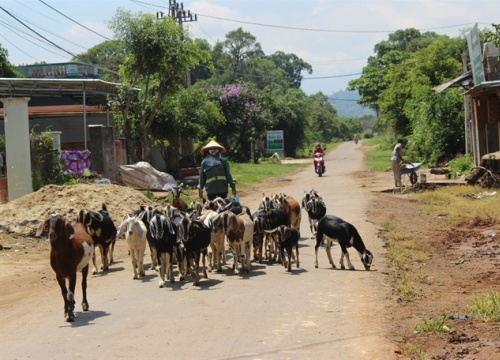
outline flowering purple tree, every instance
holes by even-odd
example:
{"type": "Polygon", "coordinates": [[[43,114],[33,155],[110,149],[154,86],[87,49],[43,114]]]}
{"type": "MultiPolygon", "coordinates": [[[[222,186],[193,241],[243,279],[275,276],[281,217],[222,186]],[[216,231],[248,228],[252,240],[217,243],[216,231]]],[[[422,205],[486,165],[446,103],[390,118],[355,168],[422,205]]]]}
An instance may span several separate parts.
{"type": "Polygon", "coordinates": [[[243,85],[239,85],[213,86],[206,88],[209,98],[213,101],[217,103],[225,120],[224,124],[220,125],[213,129],[209,129],[211,136],[216,136],[218,141],[224,144],[228,149],[229,155],[236,160],[247,161],[250,159],[250,144],[263,136],[266,129],[270,124],[268,113],[264,105],[263,97],[259,91],[254,88],[251,84],[243,85]]]}

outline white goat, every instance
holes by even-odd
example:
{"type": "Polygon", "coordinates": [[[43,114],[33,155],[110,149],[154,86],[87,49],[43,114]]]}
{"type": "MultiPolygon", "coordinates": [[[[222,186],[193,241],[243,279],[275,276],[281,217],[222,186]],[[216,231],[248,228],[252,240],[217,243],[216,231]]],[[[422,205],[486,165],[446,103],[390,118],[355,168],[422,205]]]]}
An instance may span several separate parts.
{"type": "Polygon", "coordinates": [[[138,279],[143,276],[145,276],[145,272],[143,264],[144,255],[147,244],[147,229],[143,221],[134,216],[128,216],[120,225],[117,230],[118,230],[117,238],[121,238],[124,234],[129,247],[129,251],[131,259],[134,274],[133,279],[138,279]]]}

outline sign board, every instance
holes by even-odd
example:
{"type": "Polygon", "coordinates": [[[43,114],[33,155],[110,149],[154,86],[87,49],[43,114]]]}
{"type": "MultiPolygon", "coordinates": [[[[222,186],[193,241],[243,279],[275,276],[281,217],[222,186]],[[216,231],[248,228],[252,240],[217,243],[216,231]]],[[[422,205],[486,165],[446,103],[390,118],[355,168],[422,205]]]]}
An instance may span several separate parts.
{"type": "Polygon", "coordinates": [[[272,131],[267,131],[267,153],[284,153],[284,139],[283,130],[276,130],[272,131]]]}
{"type": "Polygon", "coordinates": [[[482,59],[482,50],[480,41],[479,36],[479,32],[477,22],[470,32],[466,35],[468,46],[469,52],[469,56],[471,63],[473,78],[475,86],[479,85],[485,81],[482,59]]]}

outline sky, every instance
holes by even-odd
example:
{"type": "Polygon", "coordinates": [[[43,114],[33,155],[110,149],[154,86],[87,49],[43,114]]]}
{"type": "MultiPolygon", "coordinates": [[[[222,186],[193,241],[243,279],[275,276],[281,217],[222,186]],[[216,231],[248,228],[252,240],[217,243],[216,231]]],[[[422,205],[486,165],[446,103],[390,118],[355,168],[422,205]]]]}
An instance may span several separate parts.
{"type": "MultiPolygon", "coordinates": [[[[312,66],[313,74],[303,73],[302,89],[308,94],[322,92],[327,95],[346,89],[349,81],[359,77],[370,56],[374,55],[374,45],[388,39],[389,33],[413,27],[423,32],[430,31],[452,37],[460,36],[477,23],[480,29],[492,29],[491,24],[500,22],[500,0],[494,0],[327,0],[186,0],[177,2],[198,16],[196,21],[184,23],[194,38],[204,38],[213,46],[216,42],[224,40],[227,33],[240,28],[256,37],[266,55],[270,55],[277,51],[295,54],[312,66]]],[[[72,58],[70,54],[79,54],[104,41],[113,38],[113,33],[108,27],[108,23],[119,7],[135,13],[144,12],[149,13],[168,12],[169,0],[1,0],[0,5],[0,45],[8,51],[8,60],[15,65],[23,65],[43,61],[48,63],[65,62],[72,58]]]]}

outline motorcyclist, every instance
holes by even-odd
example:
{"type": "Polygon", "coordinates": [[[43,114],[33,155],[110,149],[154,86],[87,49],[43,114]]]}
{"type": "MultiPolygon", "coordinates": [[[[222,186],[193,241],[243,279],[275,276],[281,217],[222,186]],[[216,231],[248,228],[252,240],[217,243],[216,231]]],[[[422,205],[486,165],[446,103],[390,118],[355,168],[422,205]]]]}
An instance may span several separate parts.
{"type": "Polygon", "coordinates": [[[317,143],[316,141],[315,148],[313,151],[313,158],[318,152],[322,156],[324,155],[324,151],[321,147],[321,145],[318,141],[317,143]]]}
{"type": "MultiPolygon", "coordinates": [[[[318,141],[317,143],[316,141],[315,148],[313,151],[313,163],[316,167],[315,161],[314,163],[314,158],[318,156],[324,157],[324,151],[321,147],[321,145],[318,141]]],[[[324,164],[324,160],[323,163],[323,172],[327,171],[326,170],[326,166],[324,164]]]]}
{"type": "Polygon", "coordinates": [[[354,141],[357,145],[358,141],[358,135],[356,134],[354,134],[354,141]]]}

